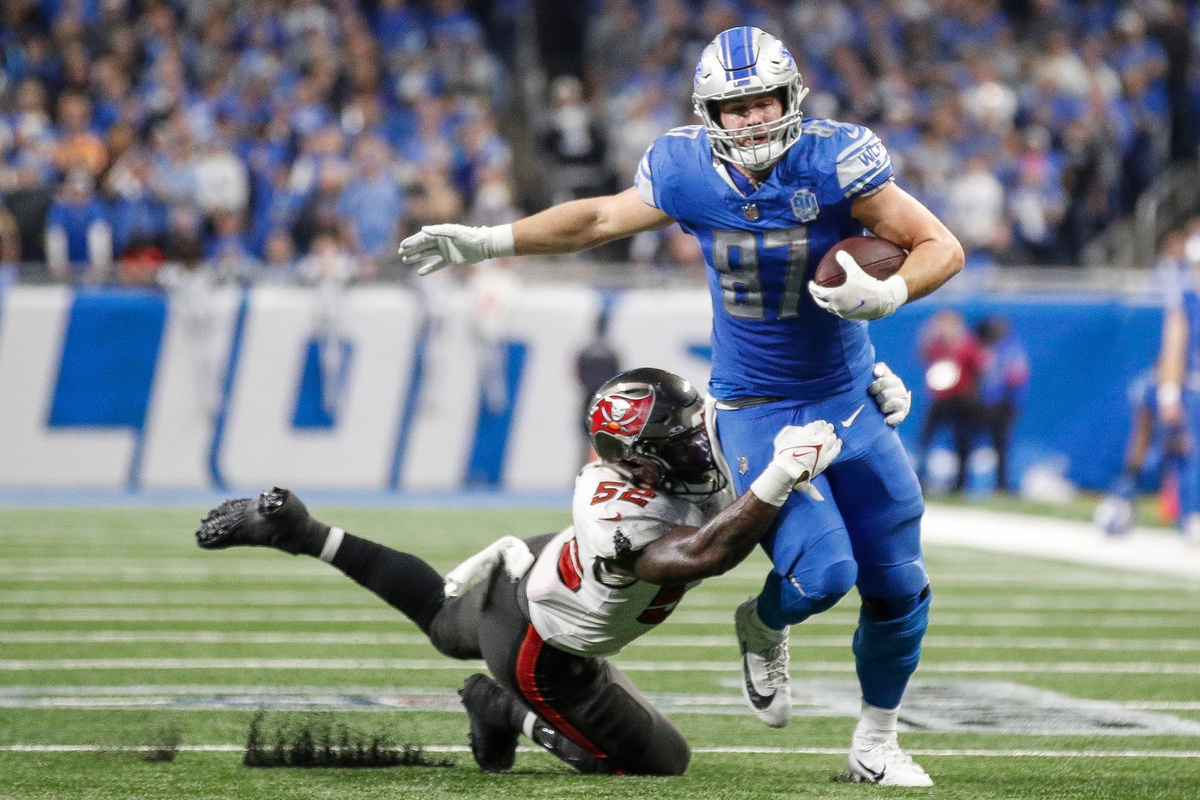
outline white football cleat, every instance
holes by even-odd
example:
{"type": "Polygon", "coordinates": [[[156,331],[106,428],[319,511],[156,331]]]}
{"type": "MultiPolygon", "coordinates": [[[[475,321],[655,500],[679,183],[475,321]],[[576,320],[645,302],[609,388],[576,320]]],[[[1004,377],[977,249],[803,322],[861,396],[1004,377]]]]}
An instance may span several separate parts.
{"type": "Polygon", "coordinates": [[[735,613],[735,627],[737,639],[742,653],[743,695],[754,714],[768,726],[778,728],[786,726],[791,719],[792,703],[789,673],[788,627],[778,632],[763,625],[756,612],[756,598],[752,597],[738,607],[735,613]]]}
{"type": "Polygon", "coordinates": [[[854,735],[848,757],[848,777],[855,782],[867,782],[885,786],[928,787],[934,785],[931,777],[906,753],[901,749],[895,732],[884,735],[863,732],[861,722],[854,735]]]}

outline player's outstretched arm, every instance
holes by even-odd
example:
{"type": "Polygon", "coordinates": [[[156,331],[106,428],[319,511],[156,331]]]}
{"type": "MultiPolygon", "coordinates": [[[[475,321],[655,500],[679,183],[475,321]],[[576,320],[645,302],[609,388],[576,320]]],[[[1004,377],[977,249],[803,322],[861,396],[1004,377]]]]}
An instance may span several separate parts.
{"type": "Polygon", "coordinates": [[[642,200],[635,188],[613,195],[583,199],[560,204],[509,225],[474,227],[452,224],[426,226],[402,242],[398,251],[402,262],[408,266],[418,266],[418,273],[424,275],[448,265],[474,263],[492,258],[513,255],[560,254],[580,251],[641,232],[665,228],[673,219],[642,200]]]}
{"type": "Polygon", "coordinates": [[[819,421],[803,426],[786,426],[775,438],[775,455],[771,463],[743,495],[702,527],[680,526],[669,531],[636,554],[630,570],[638,579],[660,585],[682,584],[725,573],[744,560],[765,535],[792,491],[803,491],[821,499],[811,483],[839,454],[842,444],[831,423],[819,421]]]}
{"type": "Polygon", "coordinates": [[[906,302],[926,296],[942,285],[962,269],[964,261],[963,249],[957,239],[941,221],[918,200],[890,181],[876,193],[855,199],[852,208],[852,215],[873,233],[910,251],[899,272],[907,286],[906,302]]]}

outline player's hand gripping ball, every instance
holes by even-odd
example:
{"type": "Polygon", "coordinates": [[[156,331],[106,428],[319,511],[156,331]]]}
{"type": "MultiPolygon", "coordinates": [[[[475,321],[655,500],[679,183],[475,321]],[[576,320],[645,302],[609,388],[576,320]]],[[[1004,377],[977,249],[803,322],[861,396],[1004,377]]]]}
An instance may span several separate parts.
{"type": "Polygon", "coordinates": [[[897,273],[908,255],[903,249],[885,239],[871,236],[855,236],[843,240],[830,249],[818,264],[808,288],[818,306],[847,320],[872,320],[890,315],[907,300],[907,285],[897,273]]]}

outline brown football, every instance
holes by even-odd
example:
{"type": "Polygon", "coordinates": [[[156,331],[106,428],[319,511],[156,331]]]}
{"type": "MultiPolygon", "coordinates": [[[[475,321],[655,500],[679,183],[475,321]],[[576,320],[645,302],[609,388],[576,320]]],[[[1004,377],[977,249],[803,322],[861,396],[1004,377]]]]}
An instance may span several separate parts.
{"type": "Polygon", "coordinates": [[[852,256],[867,274],[881,280],[896,274],[907,256],[907,252],[888,240],[873,236],[853,236],[838,242],[825,254],[817,266],[812,280],[818,285],[825,287],[835,287],[844,284],[846,276],[845,270],[838,264],[835,256],[838,251],[845,250],[852,256]]]}

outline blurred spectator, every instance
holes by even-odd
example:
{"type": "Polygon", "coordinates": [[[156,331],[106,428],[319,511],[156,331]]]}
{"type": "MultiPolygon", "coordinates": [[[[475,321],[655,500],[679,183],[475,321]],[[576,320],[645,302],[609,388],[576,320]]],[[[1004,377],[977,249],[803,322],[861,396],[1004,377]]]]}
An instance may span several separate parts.
{"type": "Polygon", "coordinates": [[[553,106],[548,127],[540,136],[540,147],[547,157],[548,187],[551,204],[557,204],[569,200],[609,193],[616,188],[606,162],[607,142],[601,126],[595,121],[584,97],[583,84],[574,76],[565,75],[554,79],[550,88],[553,106]]]}
{"type": "Polygon", "coordinates": [[[108,155],[105,143],[92,129],[92,118],[91,104],[86,95],[81,92],[72,91],[61,94],[57,104],[58,141],[55,151],[55,162],[61,172],[84,171],[94,178],[102,172],[107,164],[108,155]]]}
{"type": "Polygon", "coordinates": [[[48,268],[58,280],[68,282],[98,282],[107,277],[113,258],[113,235],[111,223],[104,204],[95,193],[91,176],[82,170],[68,174],[47,215],[45,233],[45,249],[48,268]]]}
{"type": "Polygon", "coordinates": [[[347,222],[354,249],[362,258],[364,271],[374,272],[377,265],[393,253],[404,225],[407,213],[404,197],[392,174],[391,166],[393,155],[387,143],[377,137],[365,137],[356,145],[353,164],[355,175],[338,199],[338,211],[347,222]]]}
{"type": "Polygon", "coordinates": [[[1005,200],[1004,187],[989,168],[990,160],[986,154],[976,154],[968,159],[963,170],[950,181],[947,192],[944,222],[959,239],[968,255],[973,251],[988,246],[992,241],[996,227],[1004,221],[1005,200]]]}
{"type": "MultiPolygon", "coordinates": [[[[721,29],[754,23],[784,37],[811,89],[804,113],[811,118],[829,116],[863,122],[881,134],[897,168],[897,180],[937,213],[960,214],[965,174],[983,186],[974,155],[989,154],[988,169],[1004,188],[1008,207],[979,255],[997,262],[1077,263],[1083,244],[1133,207],[1137,197],[1178,158],[1195,158],[1200,81],[1192,68],[1199,45],[1192,3],[1118,4],[1113,2],[896,2],[894,0],[12,0],[0,4],[0,186],[21,233],[23,258],[39,260],[49,200],[68,171],[86,171],[112,205],[119,254],[135,239],[162,236],[165,208],[197,205],[206,216],[226,208],[245,214],[245,236],[261,257],[269,234],[279,227],[291,227],[303,253],[315,226],[337,225],[350,234],[345,245],[368,266],[401,234],[389,228],[385,234],[384,212],[349,195],[339,208],[318,185],[327,165],[353,162],[363,140],[385,140],[400,162],[383,173],[393,174],[402,208],[396,224],[406,229],[424,220],[465,220],[497,202],[506,181],[511,203],[540,195],[530,180],[513,187],[512,175],[537,174],[547,152],[574,193],[616,178],[626,185],[645,146],[667,128],[693,123],[687,78],[704,43],[721,29]],[[537,43],[543,72],[529,84],[539,91],[563,75],[542,109],[511,106],[535,121],[553,118],[541,150],[524,117],[510,113],[509,89],[520,84],[503,67],[527,68],[514,54],[537,43]],[[526,9],[534,15],[529,43],[517,21],[526,9]]],[[[378,176],[367,178],[357,163],[344,174],[339,195],[362,178],[391,205],[395,197],[378,176]]]]}
{"type": "Polygon", "coordinates": [[[292,233],[300,251],[308,253],[318,232],[338,231],[338,242],[340,246],[345,224],[340,212],[340,204],[347,185],[348,170],[344,162],[339,159],[326,161],[319,165],[315,185],[300,207],[293,224],[292,233]]]}
{"type": "Polygon", "coordinates": [[[1006,319],[992,316],[983,320],[976,326],[976,333],[985,355],[984,366],[979,378],[980,398],[982,405],[982,426],[989,436],[992,447],[996,454],[996,490],[1005,494],[1013,493],[1009,469],[1009,449],[1013,425],[1019,412],[1030,377],[1028,358],[1023,344],[1006,319]]]}
{"type": "Polygon", "coordinates": [[[139,149],[130,149],[112,165],[106,176],[105,185],[107,193],[112,199],[112,212],[115,251],[121,254],[136,241],[143,242],[159,242],[164,237],[167,221],[167,207],[154,190],[152,166],[147,153],[139,149]]]}
{"type": "Polygon", "coordinates": [[[195,186],[194,201],[205,215],[223,211],[230,211],[240,214],[246,209],[249,198],[249,182],[245,164],[219,139],[211,139],[201,147],[192,164],[195,186]]]}
{"type": "Polygon", "coordinates": [[[967,327],[965,320],[959,312],[947,309],[938,312],[923,325],[919,342],[921,360],[925,366],[925,385],[931,397],[931,403],[921,431],[918,455],[918,471],[923,483],[927,483],[930,448],[937,433],[944,427],[950,428],[957,460],[957,474],[951,489],[961,493],[966,487],[970,455],[981,421],[979,379],[986,362],[986,356],[978,340],[967,327]]]}
{"type": "Polygon", "coordinates": [[[294,245],[290,233],[283,229],[277,229],[269,233],[266,239],[261,277],[263,281],[271,283],[282,284],[294,282],[297,278],[294,245]]]}
{"type": "Polygon", "coordinates": [[[205,257],[215,271],[220,280],[237,282],[245,284],[252,283],[262,276],[262,264],[253,252],[248,238],[244,232],[243,216],[237,211],[229,209],[215,211],[210,218],[212,233],[205,246],[205,257]]]}
{"type": "Polygon", "coordinates": [[[1016,184],[1008,194],[1008,212],[1013,221],[1015,241],[1039,263],[1056,263],[1060,260],[1059,241],[1059,224],[1065,216],[1066,200],[1058,167],[1048,152],[1050,136],[1044,129],[1034,128],[1025,135],[1025,150],[1018,156],[1016,166],[1016,184]]]}

